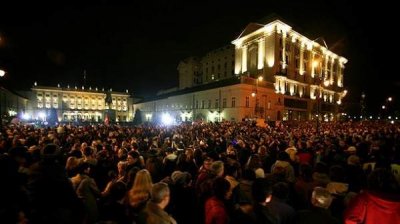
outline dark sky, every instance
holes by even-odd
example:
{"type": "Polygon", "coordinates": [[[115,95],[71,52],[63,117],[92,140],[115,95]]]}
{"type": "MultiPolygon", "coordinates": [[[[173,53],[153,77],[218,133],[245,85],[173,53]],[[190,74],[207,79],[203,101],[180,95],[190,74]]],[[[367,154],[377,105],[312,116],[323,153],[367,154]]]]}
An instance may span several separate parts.
{"type": "Polygon", "coordinates": [[[15,89],[29,89],[35,80],[42,85],[83,85],[83,69],[87,72],[87,85],[102,87],[111,87],[115,90],[129,89],[136,96],[147,96],[153,94],[160,88],[167,88],[178,85],[177,66],[180,60],[192,55],[200,56],[211,50],[228,44],[238,36],[248,23],[255,22],[275,12],[294,25],[295,30],[311,38],[323,36],[332,51],[349,59],[345,72],[345,85],[349,90],[349,101],[358,103],[362,91],[366,92],[369,109],[375,111],[388,95],[395,96],[395,101],[400,101],[399,87],[400,79],[395,67],[398,58],[389,55],[398,52],[398,35],[394,35],[396,13],[394,6],[363,3],[354,3],[341,0],[333,1],[216,1],[145,1],[134,1],[130,4],[115,3],[105,0],[92,3],[73,3],[69,1],[55,1],[49,4],[35,2],[27,3],[20,1],[1,5],[0,22],[0,66],[9,73],[2,81],[7,87],[15,89]]]}

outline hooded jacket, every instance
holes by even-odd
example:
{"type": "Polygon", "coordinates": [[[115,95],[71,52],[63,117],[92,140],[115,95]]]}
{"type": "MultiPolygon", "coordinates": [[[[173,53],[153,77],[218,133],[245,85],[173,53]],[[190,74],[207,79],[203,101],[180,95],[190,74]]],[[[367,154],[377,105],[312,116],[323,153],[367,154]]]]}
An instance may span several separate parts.
{"type": "Polygon", "coordinates": [[[379,193],[369,191],[365,191],[353,198],[345,212],[344,217],[345,224],[359,224],[357,223],[370,224],[382,223],[389,224],[396,224],[400,223],[400,195],[392,195],[390,196],[379,193]]]}

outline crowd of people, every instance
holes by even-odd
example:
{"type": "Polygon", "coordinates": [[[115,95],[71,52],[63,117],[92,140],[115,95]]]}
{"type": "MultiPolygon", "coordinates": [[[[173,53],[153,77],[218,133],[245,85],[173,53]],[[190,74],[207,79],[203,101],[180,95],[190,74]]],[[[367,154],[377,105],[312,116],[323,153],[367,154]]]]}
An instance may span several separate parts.
{"type": "Polygon", "coordinates": [[[96,125],[84,126],[63,125],[42,128],[26,125],[13,125],[2,128],[0,138],[0,223],[81,223],[164,224],[177,223],[210,224],[271,223],[275,224],[304,223],[400,223],[400,124],[370,121],[356,122],[323,122],[316,131],[315,122],[283,122],[273,126],[260,127],[251,121],[227,122],[213,123],[197,122],[172,126],[145,125],[132,127],[96,125]]]}

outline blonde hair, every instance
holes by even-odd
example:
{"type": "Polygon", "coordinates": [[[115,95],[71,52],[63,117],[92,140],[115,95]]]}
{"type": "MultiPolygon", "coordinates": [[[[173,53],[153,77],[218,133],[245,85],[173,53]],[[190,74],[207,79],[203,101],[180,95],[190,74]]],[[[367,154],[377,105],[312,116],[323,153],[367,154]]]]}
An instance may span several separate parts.
{"type": "Polygon", "coordinates": [[[128,197],[129,203],[132,207],[136,207],[141,204],[141,203],[146,201],[150,198],[152,186],[153,185],[151,175],[148,170],[144,169],[138,171],[135,178],[132,188],[129,190],[128,197]]]}

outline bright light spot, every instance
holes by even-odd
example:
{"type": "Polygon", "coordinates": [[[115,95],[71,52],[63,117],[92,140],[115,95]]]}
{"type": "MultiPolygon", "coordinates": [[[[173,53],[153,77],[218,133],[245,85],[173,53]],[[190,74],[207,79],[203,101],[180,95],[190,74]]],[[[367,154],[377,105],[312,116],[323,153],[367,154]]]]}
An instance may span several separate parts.
{"type": "Polygon", "coordinates": [[[392,117],[390,116],[388,116],[388,119],[392,119],[392,117]]]}
{"type": "Polygon", "coordinates": [[[388,100],[389,102],[392,101],[392,97],[389,97],[388,100]]]}
{"type": "Polygon", "coordinates": [[[173,118],[167,113],[166,113],[162,115],[162,122],[163,124],[169,126],[167,125],[172,125],[173,121],[173,118]]]}
{"type": "Polygon", "coordinates": [[[9,116],[14,116],[18,113],[17,112],[13,110],[9,110],[9,112],[8,110],[9,116]]]}
{"type": "Polygon", "coordinates": [[[27,120],[31,119],[30,118],[30,115],[27,113],[23,113],[22,115],[22,119],[27,120]]]}
{"type": "Polygon", "coordinates": [[[145,115],[146,119],[146,121],[150,121],[152,117],[152,115],[153,114],[149,113],[145,115]]]}
{"type": "Polygon", "coordinates": [[[370,120],[371,119],[374,117],[370,116],[370,120]]]}
{"type": "Polygon", "coordinates": [[[38,116],[42,119],[44,120],[46,118],[46,114],[43,112],[39,112],[38,116]]]}
{"type": "Polygon", "coordinates": [[[254,93],[253,91],[251,94],[252,97],[255,97],[256,95],[255,91],[254,93]]]}
{"type": "Polygon", "coordinates": [[[258,79],[258,81],[262,81],[263,80],[263,76],[259,76],[258,79]]]}
{"type": "Polygon", "coordinates": [[[387,107],[384,105],[382,105],[382,109],[385,109],[387,107]]]}
{"type": "Polygon", "coordinates": [[[5,75],[5,71],[0,69],[0,77],[3,77],[5,75]]]}
{"type": "Polygon", "coordinates": [[[394,121],[393,120],[389,123],[394,124],[394,121]]]}

